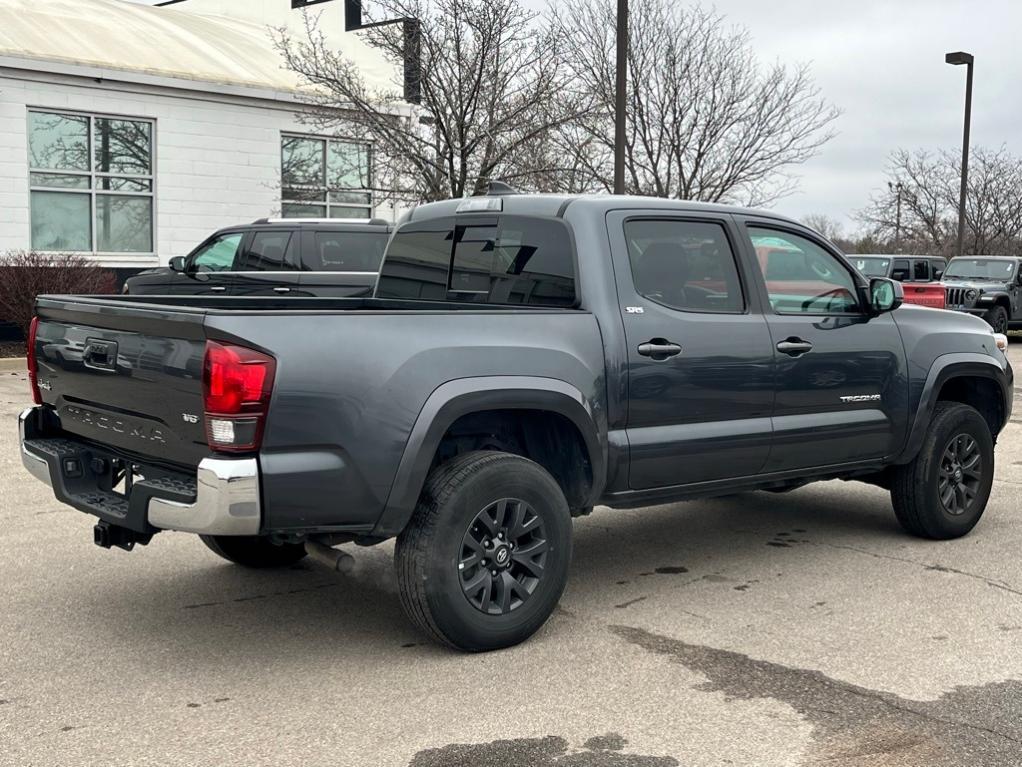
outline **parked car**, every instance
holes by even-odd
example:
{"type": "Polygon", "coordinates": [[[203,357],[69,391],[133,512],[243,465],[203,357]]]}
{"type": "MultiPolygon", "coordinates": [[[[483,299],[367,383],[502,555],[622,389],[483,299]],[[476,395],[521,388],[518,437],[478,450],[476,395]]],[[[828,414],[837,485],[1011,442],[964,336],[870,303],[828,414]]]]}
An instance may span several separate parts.
{"type": "Polygon", "coordinates": [[[347,541],[369,546],[396,537],[395,560],[402,606],[426,635],[454,647],[474,651],[510,646],[531,636],[550,616],[566,584],[572,548],[571,519],[601,505],[629,508],[753,490],[787,491],[817,480],[858,480],[890,489],[896,518],[910,534],[935,540],[962,537],[980,520],[992,487],[995,439],[1012,412],[1013,373],[1004,353],[1007,341],[975,317],[902,305],[901,284],[885,278],[868,279],[813,231],[772,213],[669,199],[506,195],[425,204],[409,212],[389,243],[373,298],[328,299],[185,296],[41,297],[31,331],[29,366],[35,405],[19,417],[23,465],[65,503],[97,518],[95,542],[130,549],[165,529],[197,533],[218,556],[247,567],[284,566],[310,554],[341,568],[351,557],[332,547],[347,541]]]}
{"type": "Polygon", "coordinates": [[[261,219],[251,224],[220,229],[186,256],[172,258],[168,267],[147,270],[126,280],[123,293],[133,295],[231,295],[235,296],[290,295],[343,297],[369,295],[372,291],[391,227],[381,219],[261,219]]]}
{"type": "Polygon", "coordinates": [[[848,256],[858,270],[868,277],[887,277],[903,283],[905,301],[933,308],[945,308],[946,302],[945,291],[939,283],[948,262],[943,257],[927,256],[857,255],[848,256]]]}
{"type": "Polygon", "coordinates": [[[995,332],[1006,333],[1008,329],[1022,324],[1022,271],[1019,267],[1022,259],[1015,257],[969,256],[952,259],[942,277],[947,296],[947,308],[957,311],[965,312],[984,318],[995,332]]]}

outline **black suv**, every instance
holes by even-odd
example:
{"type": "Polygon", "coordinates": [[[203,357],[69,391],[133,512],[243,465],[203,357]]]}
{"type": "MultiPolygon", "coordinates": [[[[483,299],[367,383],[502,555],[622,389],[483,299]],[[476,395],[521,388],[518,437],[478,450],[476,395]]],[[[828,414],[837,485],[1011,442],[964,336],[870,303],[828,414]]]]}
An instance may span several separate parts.
{"type": "Polygon", "coordinates": [[[255,296],[261,295],[360,296],[371,294],[391,229],[385,220],[309,219],[262,219],[253,223],[219,230],[186,256],[172,258],[169,266],[143,271],[125,282],[124,293],[159,295],[169,294],[255,296]]]}
{"type": "Polygon", "coordinates": [[[966,312],[984,318],[996,332],[1006,333],[1009,328],[1022,324],[1022,271],[1019,267],[1022,258],[987,256],[967,256],[952,259],[941,280],[946,289],[946,309],[966,312]]]}

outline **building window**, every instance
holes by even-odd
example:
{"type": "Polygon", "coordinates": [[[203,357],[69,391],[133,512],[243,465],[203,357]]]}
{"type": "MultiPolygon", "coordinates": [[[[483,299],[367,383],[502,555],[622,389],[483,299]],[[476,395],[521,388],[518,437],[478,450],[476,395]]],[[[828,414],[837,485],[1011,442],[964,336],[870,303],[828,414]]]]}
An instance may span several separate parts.
{"type": "Polygon", "coordinates": [[[373,202],[371,188],[371,154],[369,145],[340,140],[291,135],[282,135],[282,215],[287,218],[305,217],[312,218],[352,218],[367,219],[373,216],[373,202]]]}
{"type": "Polygon", "coordinates": [[[32,248],[41,251],[69,251],[108,254],[152,254],[154,208],[153,121],[75,114],[29,111],[29,148],[32,239],[32,248]]]}

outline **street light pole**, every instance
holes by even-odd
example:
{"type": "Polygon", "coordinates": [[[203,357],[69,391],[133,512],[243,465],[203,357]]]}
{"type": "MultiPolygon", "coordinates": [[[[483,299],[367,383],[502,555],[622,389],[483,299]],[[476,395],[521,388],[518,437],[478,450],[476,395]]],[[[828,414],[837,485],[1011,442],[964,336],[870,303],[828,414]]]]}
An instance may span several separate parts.
{"type": "Polygon", "coordinates": [[[616,57],[615,125],[614,191],[615,194],[624,194],[625,186],[626,105],[628,37],[628,0],[617,0],[616,57]]]}
{"type": "Polygon", "coordinates": [[[968,162],[969,158],[973,81],[974,55],[964,52],[954,52],[946,54],[945,60],[947,64],[956,65],[967,65],[965,112],[960,198],[959,203],[959,216],[957,250],[955,255],[960,256],[964,255],[964,245],[968,174],[968,162]]]}

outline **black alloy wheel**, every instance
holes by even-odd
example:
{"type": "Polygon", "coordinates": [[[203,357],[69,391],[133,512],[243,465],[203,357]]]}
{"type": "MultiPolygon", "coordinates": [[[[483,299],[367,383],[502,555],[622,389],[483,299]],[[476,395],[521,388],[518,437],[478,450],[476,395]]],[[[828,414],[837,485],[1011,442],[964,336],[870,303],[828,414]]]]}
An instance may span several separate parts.
{"type": "Polygon", "coordinates": [[[519,499],[505,498],[490,504],[476,515],[463,537],[458,567],[463,593],[473,607],[489,615],[503,615],[519,608],[527,602],[543,578],[548,547],[543,520],[527,502],[519,499]]]}
{"type": "Polygon", "coordinates": [[[961,433],[953,437],[946,446],[942,454],[938,476],[938,492],[942,506],[950,515],[959,516],[970,510],[979,497],[983,479],[982,468],[982,458],[977,441],[968,434],[961,433]]]}

